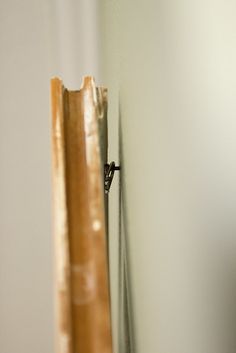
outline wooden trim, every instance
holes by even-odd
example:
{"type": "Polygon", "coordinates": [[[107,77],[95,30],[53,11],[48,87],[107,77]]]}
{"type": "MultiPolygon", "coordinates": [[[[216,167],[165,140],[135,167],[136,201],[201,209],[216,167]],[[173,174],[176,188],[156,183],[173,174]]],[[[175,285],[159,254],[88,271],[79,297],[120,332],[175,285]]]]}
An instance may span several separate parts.
{"type": "Polygon", "coordinates": [[[112,353],[112,348],[107,253],[104,204],[103,169],[104,158],[106,158],[106,142],[101,149],[99,136],[104,135],[104,131],[107,109],[107,91],[103,88],[96,88],[92,77],[85,77],[81,89],[77,91],[70,91],[64,88],[61,81],[56,78],[51,80],[52,114],[52,143],[53,165],[53,178],[54,230],[56,262],[56,299],[57,343],[57,353],[112,353]],[[99,126],[103,133],[99,134],[99,126]]]}

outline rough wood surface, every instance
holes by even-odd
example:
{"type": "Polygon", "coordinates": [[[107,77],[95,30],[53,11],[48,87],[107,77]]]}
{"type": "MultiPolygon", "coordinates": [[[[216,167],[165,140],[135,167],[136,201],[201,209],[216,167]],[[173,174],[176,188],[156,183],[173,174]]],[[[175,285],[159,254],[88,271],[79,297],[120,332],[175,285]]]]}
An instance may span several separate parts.
{"type": "Polygon", "coordinates": [[[105,158],[106,148],[102,148],[98,136],[103,135],[101,127],[105,127],[107,106],[106,89],[102,88],[96,88],[92,77],[86,77],[79,91],[69,91],[63,87],[62,82],[56,78],[51,80],[52,114],[52,146],[53,162],[54,230],[56,262],[56,289],[57,353],[112,353],[112,351],[107,252],[104,207],[103,172],[103,163],[101,155],[105,158]]]}

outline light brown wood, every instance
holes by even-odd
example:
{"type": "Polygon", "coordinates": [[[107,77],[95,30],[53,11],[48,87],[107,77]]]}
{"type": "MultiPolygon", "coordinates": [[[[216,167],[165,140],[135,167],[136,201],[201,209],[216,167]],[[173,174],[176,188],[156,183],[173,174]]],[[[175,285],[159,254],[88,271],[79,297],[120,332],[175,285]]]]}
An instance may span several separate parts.
{"type": "Polygon", "coordinates": [[[96,88],[92,77],[86,77],[79,91],[69,91],[63,87],[62,82],[56,78],[51,80],[52,114],[52,133],[54,216],[54,230],[56,262],[56,289],[57,353],[112,353],[111,327],[109,293],[108,270],[104,206],[103,171],[103,163],[101,155],[106,158],[106,148],[102,148],[99,139],[99,126],[105,126],[107,107],[107,91],[103,88],[96,88]]]}
{"type": "Polygon", "coordinates": [[[69,246],[68,215],[66,202],[65,151],[64,120],[64,89],[60,80],[54,78],[51,82],[51,95],[52,117],[52,143],[53,197],[53,224],[54,228],[55,268],[55,309],[57,330],[56,331],[56,352],[61,353],[72,353],[72,345],[71,304],[71,282],[70,269],[69,246]]]}

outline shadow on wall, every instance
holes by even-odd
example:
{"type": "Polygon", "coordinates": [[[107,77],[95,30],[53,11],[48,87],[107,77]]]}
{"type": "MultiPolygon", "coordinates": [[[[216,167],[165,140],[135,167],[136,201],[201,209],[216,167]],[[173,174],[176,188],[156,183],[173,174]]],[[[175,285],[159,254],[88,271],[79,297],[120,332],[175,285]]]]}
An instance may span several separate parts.
{"type": "Polygon", "coordinates": [[[119,292],[119,328],[118,326],[119,334],[119,353],[135,353],[135,337],[134,316],[132,300],[133,300],[130,267],[130,254],[128,230],[128,221],[126,197],[126,191],[124,182],[125,170],[123,151],[122,126],[121,111],[119,108],[119,159],[121,167],[119,186],[119,292]]]}

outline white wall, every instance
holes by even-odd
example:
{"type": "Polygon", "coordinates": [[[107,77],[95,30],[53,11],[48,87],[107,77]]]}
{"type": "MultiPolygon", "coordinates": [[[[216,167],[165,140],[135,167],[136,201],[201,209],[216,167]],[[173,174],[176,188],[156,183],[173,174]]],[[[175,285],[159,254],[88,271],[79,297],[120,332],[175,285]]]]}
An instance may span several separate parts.
{"type": "Polygon", "coordinates": [[[0,91],[0,158],[1,162],[0,183],[0,335],[0,352],[5,353],[21,352],[47,353],[52,352],[53,345],[52,312],[52,268],[50,218],[50,178],[49,107],[49,46],[47,28],[45,24],[46,2],[9,0],[0,4],[0,48],[1,52],[0,67],[1,86],[0,91]]]}
{"type": "Polygon", "coordinates": [[[0,159],[1,163],[0,182],[0,353],[52,353],[54,349],[53,314],[53,248],[51,226],[50,126],[49,80],[53,75],[60,75],[69,88],[80,88],[82,75],[93,74],[99,82],[98,34],[97,0],[84,1],[25,0],[21,1],[10,0],[0,2],[0,75],[1,79],[0,96],[0,159]]]}
{"type": "Polygon", "coordinates": [[[64,0],[50,0],[50,11],[48,19],[50,26],[49,32],[51,37],[52,73],[61,77],[66,87],[70,89],[78,89],[81,84],[83,76],[88,75],[94,76],[97,84],[101,85],[100,64],[100,43],[99,2],[96,0],[72,0],[68,1],[64,0]]]}
{"type": "Polygon", "coordinates": [[[196,1],[182,0],[178,1],[164,0],[113,1],[103,0],[103,26],[104,80],[109,89],[111,119],[115,144],[118,139],[117,129],[119,117],[121,121],[122,177],[122,193],[126,195],[123,210],[126,222],[129,253],[136,353],[210,353],[235,352],[236,307],[235,302],[236,232],[236,138],[236,71],[235,67],[236,57],[236,3],[232,1],[196,1]]]}

